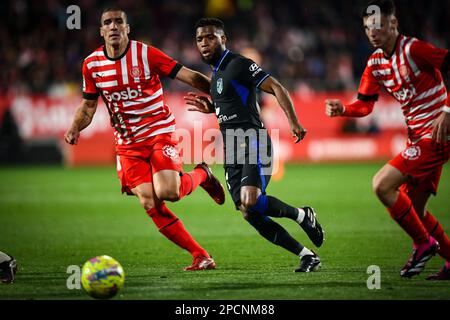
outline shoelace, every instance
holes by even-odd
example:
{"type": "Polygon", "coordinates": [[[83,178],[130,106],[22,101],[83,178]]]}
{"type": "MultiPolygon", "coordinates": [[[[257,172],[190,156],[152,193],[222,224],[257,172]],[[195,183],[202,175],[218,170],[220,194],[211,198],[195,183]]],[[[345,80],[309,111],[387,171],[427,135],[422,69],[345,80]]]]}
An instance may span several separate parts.
{"type": "Polygon", "coordinates": [[[308,212],[307,211],[308,217],[308,218],[311,222],[314,229],[315,228],[316,222],[316,220],[313,213],[311,212],[313,211],[307,210],[308,212]]]}
{"type": "Polygon", "coordinates": [[[415,259],[416,253],[417,253],[417,249],[414,249],[412,254],[408,261],[407,262],[406,267],[408,267],[412,265],[412,263],[415,259]]]}

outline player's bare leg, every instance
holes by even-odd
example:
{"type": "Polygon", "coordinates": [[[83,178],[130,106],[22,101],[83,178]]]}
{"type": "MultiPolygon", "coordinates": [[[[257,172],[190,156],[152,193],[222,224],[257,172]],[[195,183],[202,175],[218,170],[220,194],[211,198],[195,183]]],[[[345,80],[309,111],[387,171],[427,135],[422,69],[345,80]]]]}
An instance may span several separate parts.
{"type": "Polygon", "coordinates": [[[134,195],[136,195],[139,200],[141,205],[146,211],[157,206],[157,205],[161,203],[161,201],[156,195],[154,190],[153,183],[143,183],[132,189],[131,190],[134,195]]]}
{"type": "Polygon", "coordinates": [[[158,198],[169,201],[174,202],[179,200],[185,196],[190,194],[200,185],[213,199],[217,203],[222,205],[225,201],[225,195],[223,187],[206,164],[198,164],[191,172],[183,173],[173,170],[162,170],[155,173],[153,177],[155,191],[158,198]]]}
{"type": "Polygon", "coordinates": [[[257,204],[258,200],[262,193],[259,188],[252,186],[243,186],[241,189],[241,204],[240,209],[245,219],[266,239],[276,245],[280,246],[301,258],[300,267],[295,270],[297,272],[308,272],[317,271],[320,267],[320,258],[312,251],[305,247],[294,239],[282,226],[275,222],[266,215],[259,212],[254,209],[257,204]]]}
{"type": "Polygon", "coordinates": [[[407,177],[402,174],[399,170],[388,164],[386,164],[383,168],[379,170],[373,179],[373,189],[375,193],[381,202],[388,208],[392,208],[398,199],[399,191],[400,186],[407,182],[407,177]]]}
{"type": "MultiPolygon", "coordinates": [[[[190,253],[193,257],[194,261],[192,265],[184,269],[186,270],[197,270],[214,269],[216,265],[214,261],[209,255],[192,237],[185,228],[183,224],[166,206],[163,201],[158,198],[154,189],[153,183],[143,183],[131,190],[138,198],[140,202],[159,230],[163,235],[176,244],[190,253]]],[[[173,184],[177,183],[172,181],[173,184]]]]}
{"type": "Polygon", "coordinates": [[[153,176],[153,180],[155,193],[158,198],[164,200],[170,201],[172,202],[180,200],[180,189],[181,181],[179,172],[172,170],[162,170],[157,172],[153,176]]]}
{"type": "Polygon", "coordinates": [[[408,177],[402,174],[399,170],[388,164],[386,164],[375,176],[373,180],[373,190],[382,203],[386,206],[391,216],[414,241],[413,253],[411,257],[400,272],[401,276],[408,277],[419,274],[424,268],[427,261],[437,253],[439,247],[438,243],[428,232],[422,223],[409,196],[404,192],[399,187],[408,181],[408,177]]]}
{"type": "Polygon", "coordinates": [[[241,189],[241,202],[242,206],[246,209],[249,209],[256,205],[257,201],[257,200],[262,193],[260,189],[256,187],[252,186],[243,186],[241,189]]]}

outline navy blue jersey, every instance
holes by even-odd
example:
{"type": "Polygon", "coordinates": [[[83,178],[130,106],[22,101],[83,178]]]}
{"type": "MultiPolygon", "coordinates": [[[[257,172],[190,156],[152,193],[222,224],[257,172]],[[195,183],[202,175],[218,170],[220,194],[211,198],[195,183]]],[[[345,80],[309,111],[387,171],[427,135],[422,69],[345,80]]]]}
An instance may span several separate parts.
{"type": "Polygon", "coordinates": [[[256,90],[269,75],[264,71],[253,61],[238,54],[225,50],[220,60],[214,68],[211,84],[211,95],[220,127],[223,133],[227,129],[233,129],[264,128],[263,124],[260,118],[260,108],[257,101],[257,95],[256,90]]]}

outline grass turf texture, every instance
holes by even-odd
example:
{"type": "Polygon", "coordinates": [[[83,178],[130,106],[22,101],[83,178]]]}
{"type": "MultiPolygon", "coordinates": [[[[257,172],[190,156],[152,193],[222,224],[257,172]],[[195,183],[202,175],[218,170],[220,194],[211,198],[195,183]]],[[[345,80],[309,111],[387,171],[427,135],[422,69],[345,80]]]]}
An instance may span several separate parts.
{"type": "MultiPolygon", "coordinates": [[[[371,191],[371,177],[383,164],[372,164],[288,165],[283,181],[270,183],[268,193],[297,206],[308,204],[317,209],[319,220],[326,230],[326,242],[318,251],[322,258],[322,271],[309,274],[292,273],[298,262],[298,258],[262,238],[241,217],[228,197],[224,206],[218,206],[200,189],[180,202],[168,205],[182,220],[190,232],[214,257],[218,265],[217,271],[183,272],[182,268],[191,262],[191,256],[171,243],[158,232],[135,198],[121,195],[114,168],[0,168],[0,249],[16,257],[20,268],[14,285],[0,285],[0,299],[91,299],[81,290],[68,290],[66,286],[67,275],[66,270],[69,265],[80,265],[93,256],[107,254],[117,259],[123,265],[126,275],[125,288],[114,299],[450,299],[449,282],[429,282],[424,279],[426,275],[439,269],[444,261],[439,257],[433,258],[420,276],[409,279],[399,278],[399,271],[411,253],[411,241],[391,219],[371,191]],[[368,290],[366,286],[368,265],[378,265],[381,269],[381,290],[368,290]]],[[[445,167],[438,196],[430,200],[430,209],[450,232],[450,171],[445,167]]],[[[285,219],[276,219],[307,247],[314,248],[303,232],[293,221],[285,219]]],[[[219,177],[223,178],[223,169],[218,166],[213,169],[219,177]]]]}

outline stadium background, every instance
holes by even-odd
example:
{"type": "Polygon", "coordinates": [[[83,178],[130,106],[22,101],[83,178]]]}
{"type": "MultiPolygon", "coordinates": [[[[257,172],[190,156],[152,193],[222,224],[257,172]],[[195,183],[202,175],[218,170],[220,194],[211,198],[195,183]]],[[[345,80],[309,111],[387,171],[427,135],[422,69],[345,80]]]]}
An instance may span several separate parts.
{"type": "MultiPolygon", "coordinates": [[[[263,116],[268,128],[284,128],[280,133],[280,153],[286,161],[317,161],[388,158],[400,151],[405,141],[404,121],[400,109],[391,98],[382,98],[371,117],[359,120],[326,118],[323,111],[323,100],[328,97],[340,97],[346,101],[353,99],[368,56],[372,50],[363,32],[360,15],[362,1],[320,1],[288,1],[281,3],[274,1],[229,0],[189,1],[160,1],[116,2],[128,12],[132,38],[151,43],[191,68],[210,74],[209,67],[202,63],[195,47],[193,25],[201,16],[216,16],[225,20],[230,49],[238,51],[255,59],[290,90],[302,123],[309,131],[308,140],[293,148],[283,113],[269,96],[262,96],[263,116]]],[[[1,2],[1,25],[0,94],[1,98],[0,115],[9,109],[15,118],[20,135],[25,143],[22,149],[17,150],[17,138],[8,146],[5,137],[1,138],[2,158],[16,156],[15,161],[26,158],[36,161],[33,150],[49,150],[55,144],[62,149],[61,156],[68,164],[114,163],[114,154],[106,110],[101,106],[92,126],[82,137],[86,140],[73,149],[59,143],[79,101],[81,81],[81,66],[83,59],[102,43],[98,34],[99,12],[109,4],[104,1],[84,1],[79,3],[81,10],[81,30],[69,30],[66,25],[68,1],[49,1],[42,3],[21,0],[1,2]],[[101,146],[103,153],[93,152],[101,146]]],[[[398,14],[402,32],[427,40],[440,47],[449,47],[450,31],[450,1],[398,1],[398,14]]],[[[164,85],[167,102],[177,117],[178,127],[192,131],[195,121],[201,121],[204,129],[217,127],[214,118],[187,112],[181,95],[190,88],[178,82],[165,79],[164,85]]],[[[185,159],[187,163],[193,163],[193,159],[185,159]]]]}
{"type": "MultiPolygon", "coordinates": [[[[291,91],[301,122],[309,131],[305,141],[294,146],[283,114],[270,96],[262,95],[263,117],[269,128],[280,128],[280,155],[287,163],[284,178],[270,187],[293,203],[312,201],[321,213],[329,234],[328,246],[321,254],[328,256],[328,270],[319,275],[319,285],[310,276],[306,282],[308,292],[289,287],[293,280],[291,277],[279,279],[278,269],[290,271],[292,261],[284,263],[271,261],[276,256],[283,260],[287,254],[259,240],[237,215],[232,214],[232,205],[217,208],[200,192],[182,203],[172,205],[196,237],[215,249],[224,268],[210,286],[207,279],[191,287],[195,274],[179,280],[175,275],[180,268],[170,266],[174,261],[179,264],[187,260],[178,258],[178,248],[173,248],[155,232],[134,199],[120,197],[115,176],[113,141],[107,113],[101,101],[92,126],[83,132],[79,146],[69,147],[61,141],[81,97],[81,61],[103,42],[98,34],[99,15],[103,8],[111,6],[109,1],[78,1],[81,10],[81,30],[67,30],[66,21],[69,15],[65,9],[74,2],[54,1],[2,1],[0,4],[0,250],[10,251],[30,264],[22,268],[22,288],[19,280],[16,287],[0,291],[0,298],[80,298],[82,296],[61,290],[59,281],[65,277],[63,267],[71,261],[77,264],[105,249],[124,263],[131,276],[127,283],[141,285],[141,274],[168,272],[176,278],[175,282],[151,287],[150,294],[136,289],[124,298],[190,298],[190,289],[196,292],[192,298],[373,298],[365,287],[366,272],[361,268],[373,262],[368,257],[376,257],[387,271],[389,286],[393,291],[383,291],[376,298],[450,298],[444,286],[434,285],[433,290],[410,293],[412,285],[398,281],[397,269],[405,260],[410,244],[371,193],[370,178],[383,163],[403,147],[406,133],[400,109],[394,100],[383,95],[373,114],[366,119],[329,119],[324,115],[323,101],[327,97],[340,97],[346,101],[353,99],[368,55],[373,51],[365,38],[359,13],[365,1],[302,1],[205,0],[205,1],[115,1],[113,4],[126,9],[131,27],[131,38],[151,43],[187,66],[210,75],[210,69],[201,61],[194,42],[193,25],[201,16],[213,16],[224,20],[230,49],[252,57],[291,91]],[[262,270],[270,273],[269,293],[259,283],[261,279],[254,265],[263,264],[262,270]],[[206,289],[224,281],[230,284],[223,291],[213,291],[209,296],[206,289]],[[55,260],[50,266],[37,262],[38,253],[55,260]],[[128,257],[136,254],[150,267],[146,269],[138,261],[126,262],[128,257]],[[243,260],[250,265],[251,277],[237,267],[243,260]],[[383,249],[398,241],[400,248],[393,250],[387,258],[383,249]],[[236,278],[229,277],[225,263],[231,263],[231,270],[237,270],[236,278]],[[167,251],[151,260],[145,254],[154,255],[157,248],[167,251]],[[49,280],[38,276],[46,271],[57,275],[49,280]],[[141,252],[141,247],[148,247],[149,238],[157,247],[141,252]],[[259,253],[257,257],[248,253],[248,243],[259,253]],[[124,225],[139,238],[123,234],[124,225]],[[44,292],[34,288],[33,281],[47,290],[44,292]],[[357,259],[348,251],[349,245],[357,253],[357,259]],[[126,217],[119,210],[137,213],[126,217]],[[367,244],[373,244],[373,251],[366,252],[367,244]],[[34,167],[37,164],[50,164],[55,166],[34,167]],[[71,249],[71,259],[66,257],[66,250],[71,249]],[[85,167],[85,165],[104,165],[105,167],[85,167]],[[292,193],[293,190],[302,190],[301,194],[292,193]],[[197,215],[189,215],[194,207],[197,215]],[[358,271],[357,281],[351,277],[358,271]]],[[[450,48],[450,0],[396,1],[401,32],[432,42],[435,46],[450,48]]],[[[186,111],[181,97],[190,88],[176,81],[163,79],[166,100],[177,117],[177,127],[194,132],[194,125],[201,123],[202,130],[218,127],[213,116],[204,117],[186,111]]],[[[445,169],[439,197],[431,203],[447,230],[450,224],[447,212],[450,207],[448,169],[445,169]]],[[[220,176],[222,169],[218,165],[215,169],[220,176]]],[[[425,284],[414,282],[414,286],[425,287],[425,284]]],[[[441,262],[433,260],[434,269],[441,262]]]]}

